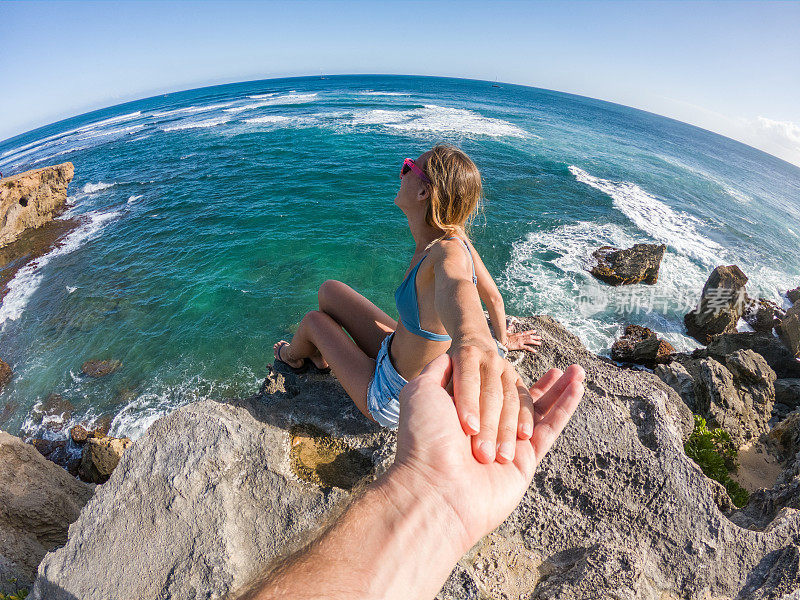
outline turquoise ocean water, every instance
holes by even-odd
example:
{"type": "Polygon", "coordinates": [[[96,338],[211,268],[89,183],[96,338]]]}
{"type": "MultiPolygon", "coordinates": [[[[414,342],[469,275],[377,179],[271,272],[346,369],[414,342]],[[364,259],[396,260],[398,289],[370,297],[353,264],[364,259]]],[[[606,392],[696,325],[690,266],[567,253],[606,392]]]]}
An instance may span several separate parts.
{"type": "Polygon", "coordinates": [[[69,160],[76,165],[65,217],[85,215],[88,220],[47,255],[18,272],[0,310],[0,356],[13,367],[16,376],[0,395],[1,428],[28,435],[39,428],[33,407],[52,393],[59,393],[76,407],[67,424],[113,415],[112,433],[137,437],[153,420],[182,404],[206,397],[221,399],[255,393],[272,359],[272,343],[290,335],[306,311],[316,308],[317,287],[327,278],[343,280],[396,317],[393,296],[415,249],[403,214],[393,205],[401,162],[442,141],[458,144],[477,162],[485,180],[486,208],[473,227],[473,241],[502,290],[509,314],[549,313],[561,320],[595,352],[605,353],[627,321],[651,326],[682,350],[697,346],[683,334],[682,316],[695,302],[713,266],[737,263],[750,278],[749,293],[782,302],[781,293],[800,284],[800,168],[726,138],[663,117],[606,102],[523,86],[444,78],[385,76],[331,76],[259,81],[173,93],[121,105],[62,121],[0,143],[0,170],[5,175],[69,160]],[[601,245],[627,246],[640,241],[667,244],[658,285],[613,288],[597,285],[584,268],[590,253],[601,245]],[[93,380],[79,374],[82,363],[91,358],[116,358],[124,365],[111,376],[93,380]]]}

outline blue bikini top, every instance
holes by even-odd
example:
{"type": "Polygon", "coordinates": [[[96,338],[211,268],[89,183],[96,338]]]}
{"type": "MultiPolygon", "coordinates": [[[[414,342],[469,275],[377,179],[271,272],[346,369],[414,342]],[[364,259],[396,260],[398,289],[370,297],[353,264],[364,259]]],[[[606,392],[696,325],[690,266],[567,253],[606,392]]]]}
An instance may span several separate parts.
{"type": "MultiPolygon", "coordinates": [[[[397,289],[395,293],[396,306],[401,320],[405,328],[412,333],[432,341],[452,341],[451,337],[446,334],[439,334],[422,329],[419,318],[419,311],[416,288],[416,274],[427,253],[412,269],[397,289]]],[[[477,285],[477,278],[475,274],[474,260],[468,247],[464,241],[456,237],[466,250],[472,264],[472,282],[477,285]]],[[[453,239],[452,236],[444,239],[453,239]]]]}

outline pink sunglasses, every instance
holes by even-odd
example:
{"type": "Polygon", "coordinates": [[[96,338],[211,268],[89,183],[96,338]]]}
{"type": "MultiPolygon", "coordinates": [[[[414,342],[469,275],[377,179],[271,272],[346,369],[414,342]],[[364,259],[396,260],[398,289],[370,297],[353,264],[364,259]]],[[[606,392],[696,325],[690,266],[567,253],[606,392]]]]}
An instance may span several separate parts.
{"type": "Polygon", "coordinates": [[[425,182],[431,184],[432,182],[428,176],[419,168],[411,158],[406,158],[401,168],[400,177],[401,179],[409,170],[413,170],[417,176],[421,178],[425,182]]]}

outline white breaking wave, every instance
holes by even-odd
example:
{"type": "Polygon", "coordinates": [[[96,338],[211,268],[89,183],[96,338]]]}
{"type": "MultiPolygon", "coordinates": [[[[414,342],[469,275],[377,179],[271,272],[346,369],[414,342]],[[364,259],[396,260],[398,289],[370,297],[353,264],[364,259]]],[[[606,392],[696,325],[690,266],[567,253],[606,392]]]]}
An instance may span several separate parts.
{"type": "Polygon", "coordinates": [[[311,127],[318,125],[319,123],[318,119],[311,117],[292,117],[281,115],[266,115],[268,116],[256,117],[248,119],[244,119],[244,123],[258,125],[269,125],[278,128],[294,127],[298,128],[311,127]]]}
{"type": "Polygon", "coordinates": [[[142,195],[133,195],[129,197],[127,201],[127,204],[131,204],[142,197],[142,195]]]}
{"type": "Polygon", "coordinates": [[[304,104],[316,100],[318,93],[307,93],[305,94],[289,94],[281,96],[270,97],[260,102],[225,109],[225,112],[232,113],[236,113],[259,108],[270,106],[297,104],[304,104]]]}
{"type": "Polygon", "coordinates": [[[690,215],[676,211],[633,183],[622,181],[611,181],[594,177],[577,167],[570,165],[569,169],[578,181],[601,191],[612,198],[614,206],[624,214],[640,229],[659,241],[673,247],[679,252],[696,259],[708,265],[716,265],[723,261],[725,253],[723,247],[699,233],[697,227],[708,227],[702,221],[690,215]]]}
{"type": "Polygon", "coordinates": [[[382,96],[411,96],[411,93],[398,92],[376,91],[363,91],[358,93],[359,95],[382,96]]]}
{"type": "MultiPolygon", "coordinates": [[[[476,112],[468,110],[431,105],[425,105],[424,107],[396,113],[401,117],[397,121],[385,122],[385,126],[404,131],[429,131],[443,133],[459,133],[497,137],[529,137],[530,133],[511,123],[503,120],[483,116],[476,112]]],[[[384,114],[377,117],[385,119],[389,116],[384,114]]],[[[386,113],[393,111],[380,111],[386,113]]]]}
{"type": "Polygon", "coordinates": [[[380,109],[375,109],[353,115],[350,123],[357,125],[389,124],[405,122],[410,119],[410,111],[405,112],[380,109]]]}
{"type": "Polygon", "coordinates": [[[19,319],[31,296],[39,286],[42,278],[42,268],[55,258],[73,252],[95,236],[103,227],[106,223],[120,215],[122,211],[117,210],[106,212],[90,212],[83,215],[89,219],[72,231],[59,242],[57,246],[44,255],[32,261],[21,268],[7,285],[9,290],[0,306],[0,331],[4,330],[6,321],[19,319]]]}
{"type": "Polygon", "coordinates": [[[185,114],[193,114],[203,112],[211,111],[231,106],[234,102],[226,102],[224,103],[220,103],[208,105],[196,106],[192,106],[181,108],[158,112],[153,112],[148,116],[157,117],[161,117],[185,114]]]}
{"type": "Polygon", "coordinates": [[[85,194],[90,194],[95,193],[102,190],[110,188],[116,185],[116,182],[109,183],[99,182],[95,184],[89,182],[83,186],[82,191],[85,194]]]}
{"type": "Polygon", "coordinates": [[[250,123],[278,123],[287,122],[291,120],[291,118],[287,116],[275,115],[270,115],[272,116],[267,116],[248,119],[245,119],[245,122],[250,123]]]}
{"type": "MultiPolygon", "coordinates": [[[[4,164],[44,150],[51,147],[57,148],[70,141],[82,141],[135,130],[143,128],[145,125],[140,125],[105,131],[103,127],[112,124],[117,124],[141,117],[141,110],[87,124],[67,131],[57,133],[6,151],[0,157],[0,163],[4,164]]],[[[60,155],[67,154],[74,151],[85,149],[92,146],[80,146],[57,152],[36,160],[31,164],[36,164],[60,155]]]]}
{"type": "Polygon", "coordinates": [[[275,96],[275,93],[266,93],[262,94],[248,95],[247,98],[252,99],[262,99],[271,97],[275,96]]]}
{"type": "Polygon", "coordinates": [[[77,287],[70,286],[66,286],[66,288],[69,294],[70,294],[77,290],[77,287]]]}
{"type": "Polygon", "coordinates": [[[198,128],[208,128],[226,123],[230,120],[226,118],[215,118],[202,121],[197,121],[163,128],[162,131],[166,132],[198,128]]]}

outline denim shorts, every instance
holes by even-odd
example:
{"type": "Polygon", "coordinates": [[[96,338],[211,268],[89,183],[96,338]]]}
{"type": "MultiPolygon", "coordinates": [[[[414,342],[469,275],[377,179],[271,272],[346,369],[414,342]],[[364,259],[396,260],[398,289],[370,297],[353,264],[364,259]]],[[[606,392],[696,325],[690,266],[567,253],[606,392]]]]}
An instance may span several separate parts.
{"type": "MultiPolygon", "coordinates": [[[[399,392],[408,382],[395,369],[390,360],[389,349],[394,332],[384,338],[377,356],[375,369],[367,390],[367,408],[372,417],[382,426],[393,429],[397,428],[399,421],[399,392]]],[[[505,354],[498,345],[498,354],[505,359],[505,354]]]]}
{"type": "Polygon", "coordinates": [[[389,348],[394,332],[384,338],[377,356],[375,369],[367,390],[367,407],[370,414],[380,425],[392,429],[396,429],[399,421],[399,392],[408,382],[395,369],[391,362],[389,354],[389,348]]]}

